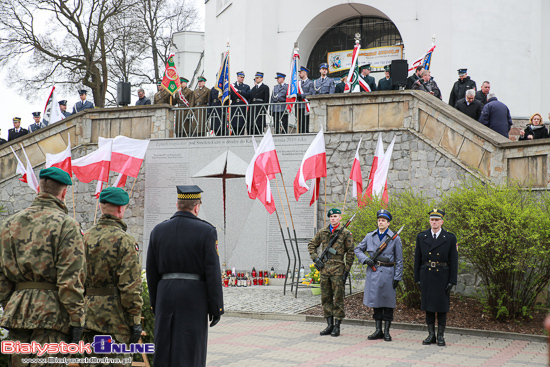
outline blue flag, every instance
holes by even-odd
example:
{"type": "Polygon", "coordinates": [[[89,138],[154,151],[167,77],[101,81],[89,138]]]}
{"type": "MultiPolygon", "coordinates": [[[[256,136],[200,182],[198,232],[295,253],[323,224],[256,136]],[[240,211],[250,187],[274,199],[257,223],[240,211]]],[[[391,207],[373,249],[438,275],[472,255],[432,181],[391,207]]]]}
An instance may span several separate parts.
{"type": "Polygon", "coordinates": [[[230,74],[229,67],[229,51],[227,51],[224,56],[222,63],[216,77],[217,82],[216,87],[222,94],[221,101],[223,106],[230,98],[230,89],[229,72],[230,74]]]}

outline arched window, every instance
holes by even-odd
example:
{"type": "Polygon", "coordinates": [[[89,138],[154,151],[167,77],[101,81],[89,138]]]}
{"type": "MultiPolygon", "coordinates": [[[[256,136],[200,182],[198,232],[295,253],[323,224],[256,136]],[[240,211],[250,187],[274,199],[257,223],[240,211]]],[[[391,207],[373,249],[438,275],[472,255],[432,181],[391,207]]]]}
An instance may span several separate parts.
{"type": "Polygon", "coordinates": [[[332,27],[320,37],[312,50],[308,60],[307,65],[310,71],[310,78],[314,79],[319,77],[319,64],[327,61],[327,53],[336,51],[349,50],[353,49],[355,42],[355,34],[360,32],[361,38],[360,44],[362,49],[377,47],[398,45],[402,44],[402,38],[397,28],[392,21],[383,18],[362,16],[348,19],[337,24],[332,27]]]}

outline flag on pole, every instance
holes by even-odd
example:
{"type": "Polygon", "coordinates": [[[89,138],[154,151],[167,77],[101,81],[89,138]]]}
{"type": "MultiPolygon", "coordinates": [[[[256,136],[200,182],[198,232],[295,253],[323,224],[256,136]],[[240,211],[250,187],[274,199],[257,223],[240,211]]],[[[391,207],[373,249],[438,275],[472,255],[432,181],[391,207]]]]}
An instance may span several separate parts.
{"type": "Polygon", "coordinates": [[[162,86],[172,95],[181,89],[181,84],[176,68],[173,58],[176,55],[171,54],[167,61],[165,70],[162,81],[162,86]]]}
{"type": "Polygon", "coordinates": [[[267,211],[271,214],[276,210],[271,190],[269,181],[275,177],[275,174],[281,172],[279,162],[270,128],[266,133],[256,151],[247,169],[245,176],[245,180],[247,187],[248,194],[251,199],[258,199],[263,203],[267,211]]]}
{"type": "Polygon", "coordinates": [[[434,50],[436,46],[434,44],[426,53],[419,58],[413,62],[412,66],[408,69],[409,72],[413,70],[420,65],[424,66],[424,68],[428,71],[431,63],[431,57],[434,50]]]}
{"type": "MultiPolygon", "coordinates": [[[[230,76],[229,63],[229,51],[226,51],[223,58],[221,65],[216,77],[216,84],[215,88],[222,94],[221,101],[222,105],[223,105],[230,100],[230,81],[229,74],[230,76]]],[[[242,101],[246,100],[241,96],[242,101]]]]}
{"type": "Polygon", "coordinates": [[[309,190],[309,187],[305,181],[312,179],[316,179],[315,184],[315,195],[313,195],[310,203],[310,207],[319,197],[320,177],[327,177],[326,153],[323,130],[321,129],[313,141],[308,148],[304,156],[294,181],[294,195],[297,202],[300,196],[309,190]]]}
{"type": "MultiPolygon", "coordinates": [[[[288,84],[287,90],[286,101],[286,108],[289,113],[292,113],[295,103],[298,99],[299,95],[303,94],[299,76],[298,62],[300,57],[297,46],[294,50],[293,55],[291,62],[290,72],[289,76],[290,80],[288,84]]],[[[305,97],[303,100],[305,103],[306,113],[310,113],[310,105],[307,99],[305,97]]]]}
{"type": "Polygon", "coordinates": [[[119,173],[119,174],[112,186],[114,187],[118,187],[122,188],[126,185],[127,179],[128,176],[121,173],[119,173]]]}
{"type": "Polygon", "coordinates": [[[114,172],[122,173],[122,174],[133,177],[137,177],[148,147],[149,140],[134,139],[123,136],[117,136],[112,141],[112,149],[110,170],[114,172]]]}
{"type": "Polygon", "coordinates": [[[354,181],[353,186],[353,197],[358,200],[358,206],[362,206],[362,202],[361,198],[363,190],[363,186],[361,169],[359,155],[359,149],[361,145],[362,137],[357,147],[355,156],[350,174],[350,180],[354,181]]]}
{"type": "Polygon", "coordinates": [[[32,166],[25,150],[22,144],[20,143],[22,150],[27,161],[26,171],[27,181],[28,186],[32,189],[37,193],[38,193],[38,187],[39,185],[38,180],[35,174],[32,166]]]}
{"type": "Polygon", "coordinates": [[[72,177],[71,150],[70,134],[68,134],[68,142],[67,146],[65,150],[59,153],[55,154],[46,153],[46,159],[45,168],[56,167],[61,169],[66,172],[72,177]]]}
{"type": "Polygon", "coordinates": [[[374,177],[379,163],[383,159],[384,153],[383,144],[381,134],[379,134],[378,140],[371,168],[369,175],[369,183],[365,193],[368,197],[372,199],[374,177]]]}
{"type": "Polygon", "coordinates": [[[108,182],[111,159],[112,139],[106,139],[100,138],[98,144],[98,149],[95,151],[85,156],[72,161],[72,170],[75,175],[81,182],[88,183],[94,180],[108,182]]]}
{"type": "Polygon", "coordinates": [[[387,178],[391,157],[395,141],[395,136],[385,153],[383,150],[381,137],[379,135],[379,141],[377,145],[375,156],[369,177],[373,176],[366,191],[367,196],[372,199],[373,195],[377,196],[381,195],[382,201],[388,203],[387,178]]]}
{"type": "Polygon", "coordinates": [[[355,44],[352,56],[352,62],[350,67],[350,71],[348,74],[344,91],[344,93],[349,93],[355,90],[358,85],[359,81],[358,57],[360,50],[360,45],[359,40],[356,40],[356,44],[355,44]]]}
{"type": "Polygon", "coordinates": [[[45,106],[44,113],[43,121],[41,122],[41,126],[44,127],[59,121],[65,118],[59,106],[57,99],[55,90],[55,86],[53,86],[45,106]]]}
{"type": "Polygon", "coordinates": [[[25,167],[20,160],[14,150],[13,147],[10,146],[10,148],[15,156],[16,157],[17,163],[16,174],[21,174],[22,176],[19,180],[22,182],[27,183],[27,173],[25,167]]]}

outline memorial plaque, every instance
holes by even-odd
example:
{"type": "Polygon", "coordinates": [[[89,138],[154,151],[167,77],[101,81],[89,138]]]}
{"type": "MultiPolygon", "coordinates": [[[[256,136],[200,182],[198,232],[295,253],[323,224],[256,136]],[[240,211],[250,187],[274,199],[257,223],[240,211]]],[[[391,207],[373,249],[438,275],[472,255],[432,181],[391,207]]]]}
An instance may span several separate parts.
{"type": "MultiPolygon", "coordinates": [[[[144,230],[144,257],[146,256],[150,233],[155,225],[171,217],[176,211],[176,185],[196,184],[203,190],[202,203],[199,217],[214,225],[218,231],[220,262],[240,270],[250,270],[254,266],[257,270],[274,268],[278,274],[286,271],[288,261],[276,213],[269,215],[262,203],[258,200],[252,200],[248,196],[244,177],[232,178],[214,177],[192,177],[198,173],[208,171],[209,165],[215,161],[219,163],[220,155],[227,151],[231,151],[231,159],[243,160],[241,167],[246,167],[254,155],[254,150],[251,137],[211,137],[213,138],[160,139],[151,139],[145,161],[145,207],[144,230]],[[225,179],[226,197],[223,197],[223,180],[225,179]]],[[[279,218],[290,254],[292,268],[294,261],[292,249],[297,250],[294,235],[295,229],[302,261],[306,268],[311,261],[307,249],[307,241],[313,237],[314,209],[316,205],[309,206],[312,192],[305,193],[297,203],[294,197],[293,182],[305,152],[316,135],[310,134],[303,135],[285,135],[273,136],[284,180],[285,187],[280,175],[270,182],[279,218]],[[287,203],[287,196],[290,203],[291,217],[287,203]]],[[[255,142],[260,143],[262,137],[257,137],[255,142]]],[[[312,182],[308,180],[308,184],[312,190],[312,182]]]]}

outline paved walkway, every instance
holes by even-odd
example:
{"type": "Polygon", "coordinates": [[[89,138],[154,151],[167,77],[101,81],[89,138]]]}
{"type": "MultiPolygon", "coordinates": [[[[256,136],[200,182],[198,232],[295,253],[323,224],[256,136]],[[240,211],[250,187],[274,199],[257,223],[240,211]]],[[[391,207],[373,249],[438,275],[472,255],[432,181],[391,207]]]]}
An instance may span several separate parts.
{"type": "Polygon", "coordinates": [[[548,364],[548,352],[546,343],[467,336],[446,333],[447,347],[439,347],[435,345],[423,346],[421,342],[427,333],[407,330],[392,329],[393,342],[369,341],[366,336],[374,330],[363,326],[342,325],[342,335],[337,338],[319,335],[319,331],[325,326],[320,323],[296,321],[272,320],[264,320],[236,317],[222,317],[221,323],[209,330],[209,340],[207,366],[270,367],[296,366],[303,367],[365,366],[388,367],[464,366],[481,367],[542,367],[548,364]]]}

